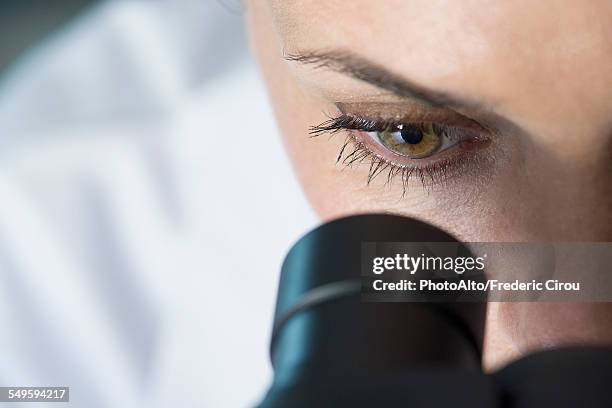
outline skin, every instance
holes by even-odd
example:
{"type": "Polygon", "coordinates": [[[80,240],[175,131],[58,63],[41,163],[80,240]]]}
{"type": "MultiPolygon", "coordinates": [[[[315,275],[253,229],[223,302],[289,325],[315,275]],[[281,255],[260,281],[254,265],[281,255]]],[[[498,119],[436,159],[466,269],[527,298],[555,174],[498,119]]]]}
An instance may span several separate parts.
{"type": "MultiPolygon", "coordinates": [[[[388,212],[421,218],[439,226],[466,241],[600,241],[612,241],[612,23],[612,4],[607,0],[583,2],[544,0],[495,1],[485,6],[480,1],[372,0],[253,0],[244,4],[252,45],[268,87],[288,152],[311,204],[324,220],[365,212],[388,212]],[[339,51],[352,53],[420,87],[460,97],[475,103],[452,110],[496,131],[489,144],[478,149],[481,160],[452,173],[453,177],[439,184],[411,180],[405,192],[400,180],[387,181],[384,175],[367,185],[369,162],[349,168],[334,163],[344,141],[343,136],[308,138],[308,129],[339,112],[338,105],[364,106],[369,115],[432,110],[411,98],[404,98],[331,69],[284,59],[287,54],[339,51]]],[[[491,303],[488,314],[484,364],[492,369],[532,350],[567,344],[610,344],[612,340],[612,319],[608,304],[542,303],[491,303]]]]}

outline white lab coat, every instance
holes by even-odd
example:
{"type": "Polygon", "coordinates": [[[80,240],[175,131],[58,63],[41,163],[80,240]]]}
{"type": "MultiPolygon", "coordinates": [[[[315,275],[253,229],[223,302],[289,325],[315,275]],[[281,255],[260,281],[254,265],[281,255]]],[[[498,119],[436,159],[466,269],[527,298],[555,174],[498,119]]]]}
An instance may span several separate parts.
{"type": "MultiPolygon", "coordinates": [[[[242,18],[215,0],[168,0],[164,1],[112,1],[98,5],[25,55],[0,81],[0,386],[70,386],[71,407],[200,407],[215,408],[252,406],[262,395],[271,378],[267,352],[278,273],[284,254],[299,236],[317,223],[301,192],[280,143],[265,92],[247,50],[242,18]]],[[[44,403],[47,408],[66,405],[44,403]]]]}

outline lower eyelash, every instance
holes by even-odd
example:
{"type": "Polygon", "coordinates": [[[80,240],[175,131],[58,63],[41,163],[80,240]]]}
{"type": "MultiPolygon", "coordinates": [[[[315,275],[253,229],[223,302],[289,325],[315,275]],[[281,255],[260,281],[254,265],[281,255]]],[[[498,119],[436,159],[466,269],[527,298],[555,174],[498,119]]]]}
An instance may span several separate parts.
{"type": "MultiPolygon", "coordinates": [[[[370,165],[367,180],[368,185],[377,177],[386,172],[387,175],[385,185],[389,185],[397,176],[401,178],[403,190],[402,197],[405,195],[409,185],[409,180],[415,178],[419,180],[425,189],[434,185],[442,184],[452,176],[451,169],[460,164],[464,159],[459,158],[445,159],[422,166],[401,165],[393,162],[376,154],[361,141],[357,139],[353,133],[349,131],[335,162],[350,167],[370,159],[370,165]],[[352,145],[352,149],[347,147],[352,145]]],[[[333,131],[332,135],[338,133],[333,131]]]]}

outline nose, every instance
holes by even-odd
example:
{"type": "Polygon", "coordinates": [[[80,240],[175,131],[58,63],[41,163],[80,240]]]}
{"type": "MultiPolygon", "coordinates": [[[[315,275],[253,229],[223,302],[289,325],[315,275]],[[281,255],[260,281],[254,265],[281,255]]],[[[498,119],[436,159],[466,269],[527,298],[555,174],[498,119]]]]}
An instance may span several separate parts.
{"type": "Polygon", "coordinates": [[[612,130],[607,133],[600,132],[584,133],[575,136],[563,134],[548,143],[533,147],[526,163],[527,187],[538,203],[534,210],[539,214],[540,221],[535,223],[534,227],[541,228],[546,240],[553,241],[612,241],[612,130]]]}

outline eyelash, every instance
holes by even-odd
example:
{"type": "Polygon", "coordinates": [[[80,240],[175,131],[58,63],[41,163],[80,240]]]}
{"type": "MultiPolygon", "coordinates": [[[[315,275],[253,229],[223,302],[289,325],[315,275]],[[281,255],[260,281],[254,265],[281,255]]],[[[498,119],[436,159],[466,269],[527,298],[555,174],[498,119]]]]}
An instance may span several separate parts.
{"type": "MultiPolygon", "coordinates": [[[[452,175],[451,171],[470,159],[469,155],[464,154],[459,156],[439,160],[422,165],[410,164],[399,164],[375,152],[363,141],[358,139],[354,132],[381,132],[401,124],[421,126],[423,123],[406,121],[400,122],[356,116],[351,114],[343,114],[333,117],[318,125],[312,126],[309,132],[312,138],[326,134],[334,135],[343,131],[349,131],[335,162],[340,163],[348,167],[358,164],[370,158],[370,166],[367,178],[368,185],[377,177],[386,171],[388,176],[385,184],[389,184],[397,177],[401,178],[404,196],[407,190],[409,179],[417,178],[425,188],[445,182],[452,175]],[[348,145],[353,145],[353,149],[347,149],[348,145]]],[[[441,133],[453,140],[461,141],[463,132],[461,128],[431,122],[441,133]]],[[[415,163],[424,159],[413,159],[415,163]]],[[[477,136],[476,139],[484,139],[477,136]]],[[[441,152],[432,154],[434,156],[441,152]]],[[[468,133],[475,133],[473,130],[468,133]]]]}

